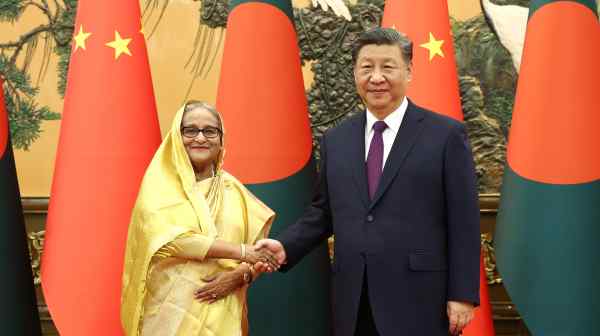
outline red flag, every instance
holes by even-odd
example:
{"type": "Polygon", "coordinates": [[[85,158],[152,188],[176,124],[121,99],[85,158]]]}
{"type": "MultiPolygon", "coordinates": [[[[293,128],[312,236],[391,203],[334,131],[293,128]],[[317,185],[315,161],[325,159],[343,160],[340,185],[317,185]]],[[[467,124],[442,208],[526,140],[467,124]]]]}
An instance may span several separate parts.
{"type": "Polygon", "coordinates": [[[494,336],[495,334],[493,323],[491,306],[489,300],[489,296],[487,284],[487,279],[484,268],[483,260],[483,256],[481,256],[480,261],[480,306],[475,309],[475,315],[473,319],[463,331],[463,336],[494,336]]]}
{"type": "Polygon", "coordinates": [[[131,211],[145,170],[160,142],[160,133],[144,37],[141,32],[139,0],[79,0],[65,100],[47,223],[42,268],[42,283],[45,297],[52,317],[61,335],[71,336],[92,335],[122,335],[119,313],[123,257],[131,211]]]}
{"type": "Polygon", "coordinates": [[[407,94],[415,103],[436,112],[462,120],[463,116],[461,108],[454,51],[449,20],[447,1],[428,1],[394,0],[386,2],[382,23],[382,27],[393,27],[406,34],[413,42],[413,59],[412,80],[409,86],[407,94]]]}
{"type": "MultiPolygon", "coordinates": [[[[406,34],[413,42],[413,60],[412,79],[407,94],[417,104],[437,112],[463,121],[454,50],[449,19],[447,2],[442,0],[432,1],[421,1],[397,0],[386,2],[382,23],[382,27],[393,27],[406,34]]],[[[462,335],[491,336],[495,335],[490,307],[486,278],[482,276],[480,282],[480,306],[475,311],[475,317],[462,335]]],[[[483,262],[480,262],[480,273],[484,275],[483,262]]]]}

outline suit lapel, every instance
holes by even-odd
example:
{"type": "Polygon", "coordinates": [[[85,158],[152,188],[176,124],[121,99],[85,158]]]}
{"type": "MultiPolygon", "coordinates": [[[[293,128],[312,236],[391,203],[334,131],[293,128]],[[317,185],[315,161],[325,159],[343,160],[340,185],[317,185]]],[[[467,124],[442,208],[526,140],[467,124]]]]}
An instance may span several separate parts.
{"type": "MultiPolygon", "coordinates": [[[[372,209],[392,182],[406,158],[406,157],[421,132],[423,125],[424,114],[422,110],[409,101],[406,113],[397,134],[388,157],[377,189],[369,208],[372,209]]],[[[364,148],[364,140],[363,145],[364,148]]]]}
{"type": "Polygon", "coordinates": [[[371,203],[368,194],[368,186],[365,159],[365,132],[366,116],[364,111],[352,121],[352,129],[350,139],[350,155],[349,162],[351,162],[353,166],[352,168],[354,177],[360,197],[366,208],[371,203]]]}

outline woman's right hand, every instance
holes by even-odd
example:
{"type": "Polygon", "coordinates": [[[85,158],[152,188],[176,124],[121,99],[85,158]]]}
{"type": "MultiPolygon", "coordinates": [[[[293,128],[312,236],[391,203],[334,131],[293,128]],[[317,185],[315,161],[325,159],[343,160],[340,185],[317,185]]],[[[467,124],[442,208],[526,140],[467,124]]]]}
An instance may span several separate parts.
{"type": "Polygon", "coordinates": [[[242,261],[246,262],[252,265],[256,264],[256,263],[260,262],[264,264],[273,271],[279,269],[280,265],[277,261],[276,257],[271,251],[266,248],[257,249],[253,246],[249,245],[246,245],[246,254],[242,261]]]}

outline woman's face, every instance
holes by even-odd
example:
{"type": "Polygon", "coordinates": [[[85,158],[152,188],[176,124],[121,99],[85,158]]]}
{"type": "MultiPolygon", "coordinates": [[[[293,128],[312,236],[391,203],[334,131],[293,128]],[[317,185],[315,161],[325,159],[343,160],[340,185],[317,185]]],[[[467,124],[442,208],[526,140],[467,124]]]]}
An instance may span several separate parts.
{"type": "Polygon", "coordinates": [[[207,110],[201,107],[199,107],[184,113],[181,124],[183,144],[190,160],[196,171],[201,171],[213,165],[216,161],[222,148],[220,126],[217,117],[207,110]],[[219,129],[217,136],[212,138],[204,136],[206,134],[215,133],[215,129],[219,129]],[[194,128],[198,134],[192,138],[188,137],[189,133],[193,133],[194,128]],[[197,130],[204,130],[198,133],[197,130]]]}

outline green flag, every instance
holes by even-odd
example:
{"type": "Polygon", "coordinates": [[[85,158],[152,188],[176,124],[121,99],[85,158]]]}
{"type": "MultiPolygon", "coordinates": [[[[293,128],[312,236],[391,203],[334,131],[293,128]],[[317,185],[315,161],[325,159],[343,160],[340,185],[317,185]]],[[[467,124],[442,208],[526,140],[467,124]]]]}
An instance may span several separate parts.
{"type": "MultiPolygon", "coordinates": [[[[276,212],[276,219],[271,232],[272,237],[299,218],[310,199],[314,174],[314,169],[311,158],[312,141],[299,54],[291,4],[290,0],[241,1],[231,1],[218,93],[217,107],[223,114],[227,135],[225,169],[241,180],[260,199],[276,212]]],[[[289,273],[264,275],[251,285],[249,292],[249,313],[250,335],[320,336],[330,334],[330,283],[327,247],[325,242],[289,273]]]]}
{"type": "Polygon", "coordinates": [[[25,336],[34,335],[41,335],[40,324],[37,307],[31,267],[27,245],[25,227],[15,166],[8,125],[8,118],[5,107],[2,79],[0,77],[0,267],[2,276],[0,278],[0,288],[2,288],[2,299],[0,303],[0,334],[25,336]]]}
{"type": "Polygon", "coordinates": [[[600,335],[600,295],[598,289],[600,282],[600,249],[598,243],[600,239],[600,107],[597,89],[600,78],[600,26],[594,1],[534,1],[531,5],[509,141],[500,208],[495,234],[497,264],[509,294],[533,335],[551,336],[600,335]]]}

